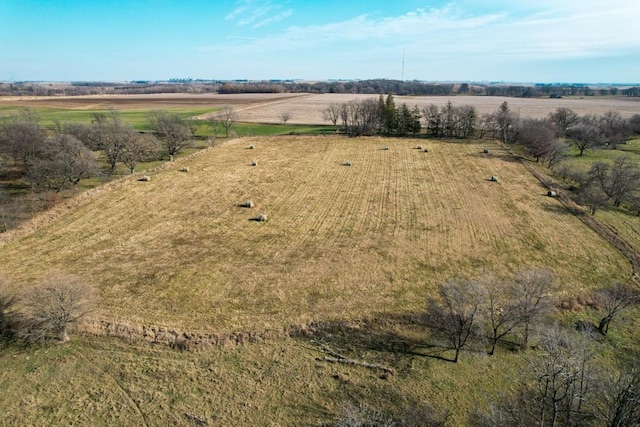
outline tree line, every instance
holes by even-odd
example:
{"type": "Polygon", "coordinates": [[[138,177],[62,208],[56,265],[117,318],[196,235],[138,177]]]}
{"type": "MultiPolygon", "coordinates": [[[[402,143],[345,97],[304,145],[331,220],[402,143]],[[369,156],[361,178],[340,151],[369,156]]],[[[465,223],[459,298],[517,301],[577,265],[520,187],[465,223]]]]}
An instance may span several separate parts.
{"type": "Polygon", "coordinates": [[[189,93],[222,93],[226,94],[241,93],[322,93],[373,94],[388,93],[396,95],[448,96],[459,95],[517,97],[525,98],[538,97],[589,96],[622,96],[635,97],[640,96],[640,87],[598,86],[594,87],[584,84],[554,84],[510,85],[499,83],[432,83],[414,80],[374,79],[307,82],[303,81],[232,81],[180,79],[173,79],[165,82],[135,81],[124,83],[96,82],[51,83],[41,82],[0,82],[0,96],[69,96],[111,94],[189,93]]]}
{"type": "MultiPolygon", "coordinates": [[[[498,348],[528,350],[535,339],[535,351],[524,355],[528,361],[528,366],[517,379],[515,392],[495,401],[490,412],[477,412],[473,425],[560,426],[605,425],[610,426],[635,426],[640,417],[640,372],[633,362],[621,358],[621,367],[617,369],[597,358],[598,347],[604,346],[612,323],[626,311],[640,302],[638,289],[624,283],[614,283],[594,291],[590,298],[592,307],[598,315],[596,321],[584,320],[576,322],[573,328],[562,327],[552,320],[557,302],[554,296],[557,286],[557,279],[548,269],[529,269],[518,272],[512,279],[502,280],[492,277],[476,280],[464,278],[452,279],[438,285],[436,293],[427,299],[425,323],[433,332],[432,339],[440,339],[444,348],[454,355],[450,357],[434,356],[440,359],[458,362],[462,351],[466,349],[493,355],[498,348]]],[[[600,358],[610,357],[605,352],[600,358]]]]}
{"type": "Polygon", "coordinates": [[[568,108],[559,108],[542,119],[523,118],[513,112],[506,100],[494,112],[481,115],[470,105],[455,106],[450,102],[441,107],[431,104],[422,108],[410,107],[405,103],[396,106],[394,96],[390,94],[374,99],[353,100],[346,102],[329,104],[323,111],[323,118],[350,136],[382,135],[458,139],[481,138],[498,139],[505,143],[519,145],[532,158],[557,172],[562,178],[571,180],[576,185],[575,192],[577,201],[589,208],[592,214],[609,203],[618,208],[624,204],[640,216],[640,167],[629,156],[622,156],[612,161],[597,161],[588,172],[572,169],[562,163],[568,156],[569,149],[574,146],[579,156],[592,149],[617,149],[635,135],[640,135],[640,114],[627,119],[616,112],[610,111],[602,115],[590,115],[580,116],[568,108]]]}

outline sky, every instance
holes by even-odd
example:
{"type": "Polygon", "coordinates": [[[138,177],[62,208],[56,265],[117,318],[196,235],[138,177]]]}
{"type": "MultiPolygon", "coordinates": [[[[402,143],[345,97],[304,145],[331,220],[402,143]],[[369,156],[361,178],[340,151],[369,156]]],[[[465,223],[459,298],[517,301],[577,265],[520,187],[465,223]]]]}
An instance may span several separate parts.
{"type": "Polygon", "coordinates": [[[380,78],[431,81],[465,81],[631,83],[640,82],[640,0],[474,0],[445,1],[393,0],[140,0],[0,0],[0,81],[121,81],[181,78],[234,80],[296,79],[311,80],[380,78]]]}

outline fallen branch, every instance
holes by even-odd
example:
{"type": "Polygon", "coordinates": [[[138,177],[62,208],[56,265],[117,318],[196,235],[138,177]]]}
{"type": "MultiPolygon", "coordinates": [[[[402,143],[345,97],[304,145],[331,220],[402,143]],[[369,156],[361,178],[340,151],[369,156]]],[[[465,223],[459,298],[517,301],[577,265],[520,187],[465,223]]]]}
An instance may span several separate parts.
{"type": "Polygon", "coordinates": [[[311,341],[316,343],[327,353],[334,357],[329,357],[325,356],[316,358],[317,361],[322,361],[334,363],[342,363],[346,364],[353,365],[363,366],[368,368],[381,370],[387,373],[391,374],[395,373],[393,369],[382,365],[369,363],[368,362],[356,360],[348,358],[343,355],[338,353],[329,347],[325,344],[321,342],[315,341],[311,341]]]}
{"type": "Polygon", "coordinates": [[[191,413],[185,412],[184,415],[188,418],[194,421],[200,425],[207,426],[209,425],[207,421],[191,413]]]}

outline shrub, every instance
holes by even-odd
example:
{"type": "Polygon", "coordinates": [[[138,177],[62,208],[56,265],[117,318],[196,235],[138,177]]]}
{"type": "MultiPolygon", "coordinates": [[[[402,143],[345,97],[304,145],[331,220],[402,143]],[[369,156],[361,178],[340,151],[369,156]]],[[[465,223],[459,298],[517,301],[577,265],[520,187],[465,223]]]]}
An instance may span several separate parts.
{"type": "Polygon", "coordinates": [[[45,278],[42,284],[32,289],[25,297],[25,307],[26,321],[21,331],[22,337],[26,342],[35,341],[58,340],[63,342],[68,340],[69,327],[87,314],[91,307],[93,300],[93,290],[88,284],[78,277],[62,273],[54,273],[45,278]]]}

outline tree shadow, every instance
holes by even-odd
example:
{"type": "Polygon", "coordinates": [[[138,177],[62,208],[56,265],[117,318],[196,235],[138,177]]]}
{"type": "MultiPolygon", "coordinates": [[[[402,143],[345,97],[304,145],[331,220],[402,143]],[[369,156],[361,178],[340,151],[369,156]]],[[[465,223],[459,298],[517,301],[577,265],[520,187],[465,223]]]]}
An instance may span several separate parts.
{"type": "Polygon", "coordinates": [[[481,159],[495,159],[503,161],[512,163],[516,162],[520,162],[520,158],[518,157],[503,151],[499,149],[489,150],[488,154],[483,152],[484,151],[480,151],[473,153],[467,155],[472,158],[481,159]]]}
{"type": "Polygon", "coordinates": [[[455,361],[446,355],[453,348],[440,344],[435,329],[426,324],[423,313],[388,314],[384,313],[373,318],[354,321],[339,321],[323,322],[312,325],[310,334],[312,339],[329,347],[337,353],[357,354],[369,352],[380,353],[383,358],[397,361],[403,357],[422,357],[451,362],[455,361]]]}
{"type": "MultiPolygon", "coordinates": [[[[558,203],[552,203],[546,201],[541,204],[544,210],[548,212],[556,214],[573,216],[577,214],[570,208],[558,203]]],[[[541,194],[540,197],[549,197],[545,194],[541,194]]]]}

